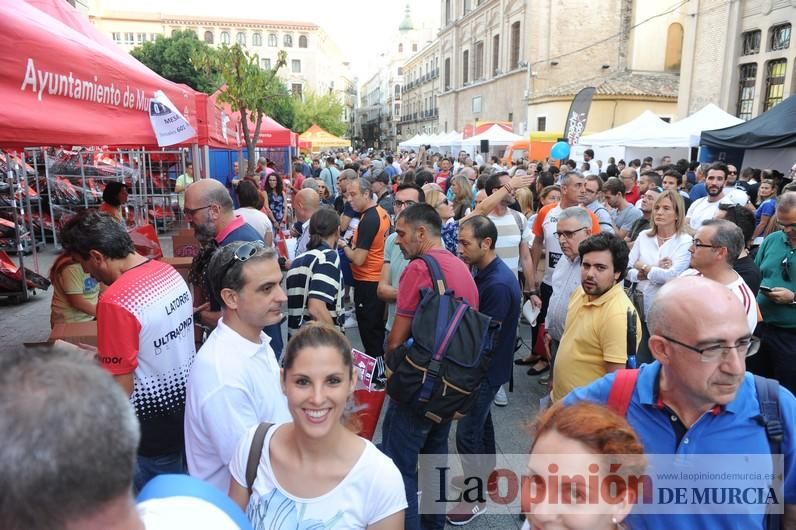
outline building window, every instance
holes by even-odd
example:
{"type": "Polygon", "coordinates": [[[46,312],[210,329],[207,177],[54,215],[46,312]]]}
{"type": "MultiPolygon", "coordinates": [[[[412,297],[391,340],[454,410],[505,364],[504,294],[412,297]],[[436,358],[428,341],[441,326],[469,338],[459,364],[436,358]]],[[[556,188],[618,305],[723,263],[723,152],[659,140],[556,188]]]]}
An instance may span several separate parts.
{"type": "Polygon", "coordinates": [[[242,46],[246,46],[246,34],[243,32],[238,32],[236,36],[236,42],[242,46]]]}
{"type": "Polygon", "coordinates": [[[400,98],[400,90],[401,88],[399,84],[395,84],[394,89],[394,97],[396,98],[400,98]]]}
{"type": "Polygon", "coordinates": [[[143,43],[147,41],[147,38],[146,33],[137,33],[136,38],[138,46],[139,45],[143,45],[143,43]]]}
{"type": "Polygon", "coordinates": [[[737,106],[737,117],[746,120],[753,118],[753,104],[755,96],[755,87],[757,68],[757,63],[751,63],[749,64],[744,64],[740,66],[739,84],[739,88],[737,106]]]}
{"type": "Polygon", "coordinates": [[[784,93],[784,89],[787,59],[770,61],[767,65],[766,76],[766,88],[763,112],[768,111],[782,101],[784,93]]]}
{"type": "Polygon", "coordinates": [[[492,70],[493,76],[498,75],[499,71],[499,58],[500,36],[498,35],[493,35],[492,52],[492,70]]]}
{"type": "Polygon", "coordinates": [[[204,34],[204,42],[209,44],[213,44],[214,42],[214,35],[212,31],[205,31],[204,34]]]}
{"type": "Polygon", "coordinates": [[[462,84],[466,86],[469,82],[469,50],[465,50],[462,54],[462,84]]]}
{"type": "Polygon", "coordinates": [[[470,0],[463,0],[463,14],[467,15],[466,14],[470,11],[470,0]]]}
{"type": "Polygon", "coordinates": [[[445,25],[450,24],[451,20],[451,0],[445,0],[445,25]]]}
{"type": "Polygon", "coordinates": [[[510,63],[510,69],[514,69],[518,67],[519,63],[520,51],[520,21],[511,24],[511,40],[510,63]]]}
{"type": "Polygon", "coordinates": [[[295,83],[291,85],[291,94],[295,97],[296,97],[302,100],[303,96],[302,84],[298,83],[295,83]]]}
{"type": "Polygon", "coordinates": [[[541,117],[537,117],[537,131],[546,131],[546,118],[547,117],[543,116],[541,117]]]}
{"type": "Polygon", "coordinates": [[[308,46],[308,40],[307,36],[303,35],[302,34],[299,38],[299,43],[298,41],[299,48],[307,48],[308,46]]]}
{"type": "Polygon", "coordinates": [[[451,72],[450,62],[450,58],[446,58],[444,62],[444,90],[450,90],[451,86],[450,82],[451,72]]]}
{"type": "Polygon", "coordinates": [[[742,33],[742,55],[750,55],[759,53],[760,49],[761,35],[761,30],[755,30],[742,33]]]}
{"type": "Polygon", "coordinates": [[[268,46],[273,47],[277,47],[278,43],[277,35],[272,33],[268,35],[268,46]]]}
{"type": "Polygon", "coordinates": [[[791,24],[787,23],[772,27],[770,31],[770,38],[769,49],[772,51],[777,50],[781,50],[789,48],[791,31],[791,24]]]}
{"type": "Polygon", "coordinates": [[[257,46],[258,47],[262,46],[262,35],[259,33],[254,33],[252,38],[252,42],[253,46],[257,46]]]}
{"type": "Polygon", "coordinates": [[[291,47],[293,46],[293,42],[292,35],[288,34],[285,34],[283,38],[283,43],[284,47],[291,47]]]}
{"type": "Polygon", "coordinates": [[[481,96],[477,96],[472,98],[472,110],[473,114],[480,114],[482,111],[482,100],[481,96]]]}
{"type": "Polygon", "coordinates": [[[155,41],[156,41],[159,35],[160,34],[154,33],[150,33],[150,40],[154,42],[155,41]]]}
{"type": "Polygon", "coordinates": [[[400,115],[400,106],[397,102],[395,105],[394,103],[394,112],[393,116],[397,119],[400,115]]]}
{"type": "Polygon", "coordinates": [[[124,35],[124,43],[127,45],[133,45],[134,43],[134,33],[130,32],[125,32],[124,35]]]}
{"type": "Polygon", "coordinates": [[[398,67],[397,71],[397,75],[403,75],[403,67],[398,67]]]}
{"type": "Polygon", "coordinates": [[[270,70],[271,68],[271,62],[270,58],[263,58],[265,59],[261,59],[261,62],[263,69],[270,70]]]}
{"type": "Polygon", "coordinates": [[[668,27],[667,36],[664,67],[667,72],[679,72],[681,66],[683,38],[683,28],[681,24],[677,23],[673,23],[668,27]]]}
{"type": "Polygon", "coordinates": [[[403,43],[399,43],[398,48],[398,53],[403,53],[403,43]]]}
{"type": "Polygon", "coordinates": [[[112,34],[112,38],[117,44],[121,44],[122,40],[121,32],[113,32],[112,34]]]}
{"type": "Polygon", "coordinates": [[[222,44],[230,44],[230,36],[229,32],[225,31],[222,31],[220,35],[220,40],[222,44]]]}
{"type": "MultiPolygon", "coordinates": [[[[179,31],[178,29],[172,29],[171,33],[171,37],[175,37],[179,31]]],[[[133,35],[131,32],[130,35],[133,35]]]]}
{"type": "Polygon", "coordinates": [[[295,59],[291,61],[292,72],[295,73],[301,73],[301,61],[299,60],[295,60],[295,59]]]}
{"type": "Polygon", "coordinates": [[[412,46],[412,52],[417,52],[418,48],[418,47],[417,43],[413,43],[412,46]]]}
{"type": "Polygon", "coordinates": [[[483,79],[484,75],[483,69],[484,57],[484,46],[483,41],[480,41],[475,44],[474,49],[474,69],[473,80],[479,80],[483,79]]]}

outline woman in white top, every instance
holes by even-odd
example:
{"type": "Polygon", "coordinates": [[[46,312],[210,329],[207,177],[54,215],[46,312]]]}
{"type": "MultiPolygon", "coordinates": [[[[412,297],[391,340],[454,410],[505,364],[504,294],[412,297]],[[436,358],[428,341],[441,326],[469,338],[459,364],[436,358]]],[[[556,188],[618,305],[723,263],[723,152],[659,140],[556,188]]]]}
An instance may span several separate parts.
{"type": "Polygon", "coordinates": [[[252,180],[247,178],[242,180],[238,183],[237,192],[240,208],[235,210],[235,215],[241,215],[246,223],[252,226],[261,236],[267,247],[272,247],[273,237],[273,226],[267,215],[261,211],[265,201],[256,183],[252,180]]]}
{"type": "Polygon", "coordinates": [[[312,323],[304,326],[288,343],[283,361],[282,384],[293,422],[274,426],[267,431],[251,495],[246,486],[246,468],[256,425],[244,436],[230,464],[231,476],[230,497],[245,510],[254,527],[260,529],[279,529],[330,528],[396,530],[403,528],[406,501],[402,477],[396,466],[370,442],[349,431],[341,422],[357,381],[349,342],[340,332],[324,325],[312,323]]]}
{"type": "Polygon", "coordinates": [[[674,190],[666,190],[658,196],[654,203],[650,222],[651,228],[641,232],[630,252],[627,279],[633,283],[638,283],[638,288],[643,295],[644,320],[642,319],[643,335],[639,355],[639,362],[651,361],[651,355],[646,346],[646,340],[649,336],[645,321],[655,295],[662,285],[678,276],[689,267],[691,256],[689,250],[693,237],[687,233],[684,203],[679,193],[674,190]]]}

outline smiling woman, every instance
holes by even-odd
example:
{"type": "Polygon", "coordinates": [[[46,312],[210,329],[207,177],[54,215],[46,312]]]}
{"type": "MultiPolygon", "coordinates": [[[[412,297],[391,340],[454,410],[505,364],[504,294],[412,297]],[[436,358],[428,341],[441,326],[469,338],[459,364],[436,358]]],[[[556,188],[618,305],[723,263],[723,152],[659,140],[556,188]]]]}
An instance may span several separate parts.
{"type": "Polygon", "coordinates": [[[396,466],[371,443],[348,430],[342,423],[356,383],[350,344],[343,334],[330,327],[312,323],[304,326],[287,344],[282,373],[282,385],[293,421],[268,429],[259,458],[255,479],[247,486],[248,465],[257,427],[253,427],[243,439],[229,466],[233,479],[228,493],[245,510],[255,528],[293,528],[314,526],[358,529],[397,530],[403,527],[406,502],[402,478],[396,466]]]}

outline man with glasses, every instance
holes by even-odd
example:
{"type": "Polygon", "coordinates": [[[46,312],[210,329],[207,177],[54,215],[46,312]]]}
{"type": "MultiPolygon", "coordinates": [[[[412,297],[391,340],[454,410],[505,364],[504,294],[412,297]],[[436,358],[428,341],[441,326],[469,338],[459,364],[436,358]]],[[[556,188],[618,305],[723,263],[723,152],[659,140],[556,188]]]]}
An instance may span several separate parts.
{"type": "Polygon", "coordinates": [[[623,287],[623,280],[627,270],[629,251],[624,241],[614,234],[600,233],[585,240],[577,247],[581,263],[581,285],[576,288],[569,301],[565,325],[553,370],[552,395],[553,402],[562,399],[573,389],[591,383],[604,375],[625,367],[629,353],[628,314],[635,316],[635,347],[640,343],[642,333],[641,322],[623,287]]]}
{"type": "MultiPolygon", "coordinates": [[[[665,284],[658,293],[648,315],[650,333],[649,346],[656,361],[640,366],[626,415],[629,423],[639,435],[647,454],[693,455],[708,454],[769,455],[771,450],[766,430],[760,423],[760,406],[752,374],[746,372],[746,358],[758,351],[759,341],[750,334],[742,304],[726,287],[708,278],[676,278],[665,284]]],[[[628,516],[629,526],[657,530],[668,530],[674,528],[765,528],[765,506],[757,510],[734,511],[722,509],[709,512],[628,516]]],[[[784,528],[791,528],[796,521],[793,504],[796,494],[795,444],[796,400],[790,392],[780,387],[778,395],[780,416],[786,442],[781,444],[784,455],[784,528]]],[[[574,390],[564,400],[565,406],[584,400],[606,404],[616,375],[609,374],[588,386],[574,390]]],[[[756,467],[747,471],[758,473],[766,472],[756,467]]],[[[689,470],[698,473],[698,466],[689,470]]]]}
{"type": "Polygon", "coordinates": [[[727,164],[727,177],[725,182],[724,193],[726,198],[734,204],[738,204],[754,211],[756,209],[749,199],[749,195],[743,187],[737,185],[738,179],[738,170],[733,164],[727,164]]]}
{"type": "MultiPolygon", "coordinates": [[[[72,217],[62,229],[62,246],[95,279],[109,286],[102,294],[97,305],[97,361],[112,375],[128,396],[141,424],[142,435],[136,465],[135,486],[138,490],[157,475],[169,473],[184,473],[183,426],[186,381],[195,355],[193,331],[193,300],[187,284],[173,267],[162,262],[148,259],[138,254],[126,230],[110,216],[88,211],[72,217]]],[[[229,201],[229,196],[223,186],[217,183],[229,201]]],[[[103,403],[86,403],[101,408],[103,403]]]]}
{"type": "Polygon", "coordinates": [[[280,368],[270,344],[272,340],[262,331],[266,326],[277,324],[282,320],[282,308],[288,297],[280,286],[282,277],[275,250],[260,243],[237,241],[220,248],[209,262],[207,275],[214,297],[220,301],[222,315],[216,327],[198,352],[188,380],[185,419],[185,444],[189,474],[208,482],[223,492],[228,492],[230,482],[229,463],[241,438],[249,428],[261,422],[279,423],[291,420],[285,397],[281,390],[280,368]]]}
{"type": "Polygon", "coordinates": [[[556,232],[563,254],[563,258],[559,260],[552,277],[553,292],[549,302],[548,310],[544,321],[545,333],[545,338],[551,357],[553,364],[564,332],[569,302],[572,295],[581,284],[580,257],[578,253],[579,244],[592,235],[591,219],[587,211],[580,207],[571,207],[564,210],[559,214],[556,232]]]}
{"type": "MultiPolygon", "coordinates": [[[[403,255],[401,248],[396,244],[397,232],[392,232],[385,242],[384,251],[384,263],[382,267],[377,292],[378,297],[387,304],[387,314],[386,327],[387,333],[391,332],[396,312],[396,303],[400,278],[409,262],[403,255]]],[[[415,204],[424,203],[425,199],[423,190],[415,185],[407,184],[398,185],[395,195],[394,208],[396,218],[405,209],[415,204]]]]}
{"type": "Polygon", "coordinates": [[[756,362],[754,368],[759,368],[763,375],[770,374],[779,380],[781,384],[792,391],[796,391],[796,192],[787,192],[779,197],[776,211],[777,221],[781,230],[768,235],[759,248],[755,261],[761,270],[762,278],[760,290],[757,299],[764,320],[758,328],[758,334],[762,340],[761,352],[759,361],[767,366],[758,367],[756,362]]]}
{"type": "Polygon", "coordinates": [[[591,174],[585,177],[585,187],[583,204],[597,216],[602,232],[615,233],[613,222],[610,213],[600,201],[600,195],[603,185],[603,181],[599,176],[591,174]]]}
{"type": "Polygon", "coordinates": [[[744,248],[744,237],[740,228],[729,221],[718,219],[705,220],[696,233],[689,250],[691,254],[690,269],[683,272],[680,276],[693,276],[698,275],[708,278],[724,285],[738,297],[744,308],[750,333],[754,333],[758,322],[758,308],[753,292],[740,275],[732,267],[744,248]]]}

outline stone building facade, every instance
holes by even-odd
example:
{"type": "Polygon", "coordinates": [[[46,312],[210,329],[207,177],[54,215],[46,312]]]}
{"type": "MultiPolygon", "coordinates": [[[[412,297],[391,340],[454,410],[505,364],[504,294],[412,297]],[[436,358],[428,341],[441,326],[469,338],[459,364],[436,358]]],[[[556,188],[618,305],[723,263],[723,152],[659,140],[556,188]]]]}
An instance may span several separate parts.
{"type": "Polygon", "coordinates": [[[796,47],[791,38],[792,25],[796,22],[796,1],[784,0],[741,0],[730,2],[719,0],[692,0],[688,5],[688,17],[685,26],[684,54],[679,95],[679,115],[688,115],[711,101],[732,114],[744,119],[754,118],[796,92],[796,77],[793,72],[796,65],[796,47]]]}
{"type": "Polygon", "coordinates": [[[440,91],[439,46],[437,40],[425,47],[405,63],[403,67],[403,86],[394,85],[393,90],[397,92],[400,88],[402,95],[401,116],[399,136],[399,140],[404,140],[419,134],[435,134],[440,132],[439,121],[438,95],[440,91]]]}

